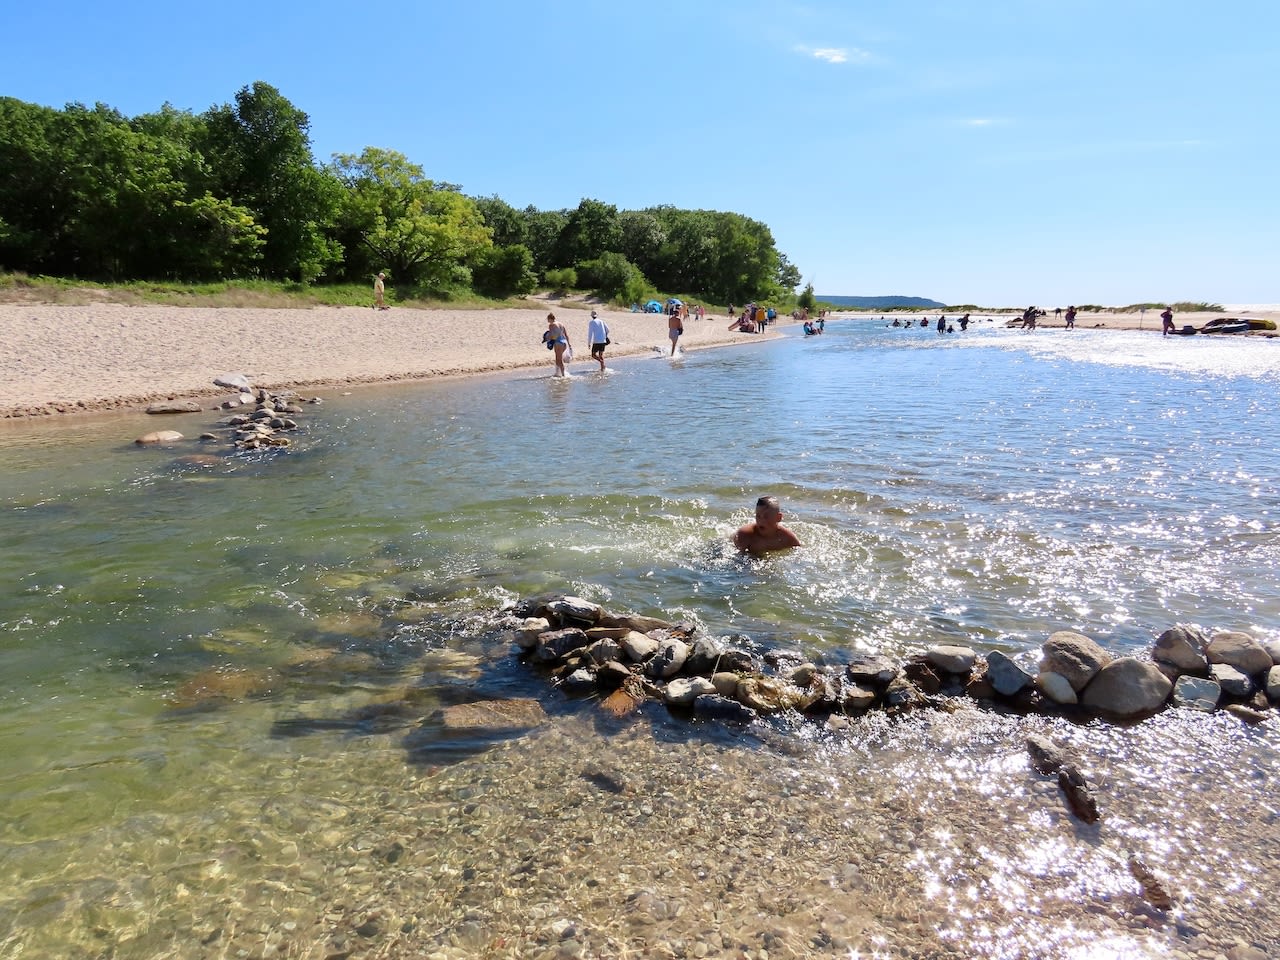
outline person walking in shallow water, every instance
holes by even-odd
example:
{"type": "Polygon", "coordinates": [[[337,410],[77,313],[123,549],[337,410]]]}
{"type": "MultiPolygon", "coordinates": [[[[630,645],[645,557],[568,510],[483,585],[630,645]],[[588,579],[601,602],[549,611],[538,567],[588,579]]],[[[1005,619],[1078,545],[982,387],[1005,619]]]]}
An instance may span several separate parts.
{"type": "Polygon", "coordinates": [[[1174,332],[1173,314],[1171,308],[1167,307],[1160,315],[1162,322],[1162,336],[1166,336],[1174,332]]]}
{"type": "Polygon", "coordinates": [[[571,350],[567,330],[562,323],[557,322],[554,313],[548,313],[547,318],[548,327],[543,336],[543,342],[554,352],[555,376],[562,377],[567,376],[564,358],[567,350],[571,350]]]}
{"type": "Polygon", "coordinates": [[[590,348],[591,357],[598,362],[600,371],[604,372],[606,368],[604,359],[605,349],[610,342],[608,326],[604,320],[599,318],[596,311],[592,309],[588,329],[587,337],[590,348]]]}

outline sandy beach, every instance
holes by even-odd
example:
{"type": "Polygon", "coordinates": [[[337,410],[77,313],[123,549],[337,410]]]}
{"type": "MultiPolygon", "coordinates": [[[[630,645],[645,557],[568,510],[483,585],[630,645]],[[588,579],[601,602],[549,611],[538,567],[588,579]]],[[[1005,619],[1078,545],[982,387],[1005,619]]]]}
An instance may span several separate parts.
{"type": "MultiPolygon", "coordinates": [[[[485,310],[421,310],[398,308],[385,311],[346,307],[288,309],[0,303],[0,418],[140,408],[156,400],[225,396],[212,380],[221,373],[242,372],[257,386],[278,389],[422,379],[524,368],[551,367],[550,355],[540,343],[548,308],[485,310]]],[[[600,309],[612,332],[608,357],[647,355],[670,348],[664,316],[600,309]]],[[[727,331],[727,317],[710,315],[704,320],[687,320],[680,348],[694,350],[730,344],[749,344],[783,335],[777,327],[762,336],[727,331]]],[[[576,354],[570,371],[593,370],[586,339],[589,306],[552,303],[548,306],[566,323],[576,354]]],[[[1159,329],[1159,316],[1082,313],[1077,320],[1079,330],[1159,329]]],[[[1203,324],[1215,314],[1179,314],[1177,323],[1203,324]]],[[[839,314],[835,317],[879,322],[876,314],[839,314]]],[[[1247,315],[1280,320],[1280,311],[1252,310],[1247,315]]],[[[1051,313],[1040,324],[1049,331],[1063,323],[1051,313]]],[[[994,314],[996,324],[1012,319],[1013,314],[994,314]]]]}
{"type": "MultiPolygon", "coordinates": [[[[530,367],[551,367],[551,356],[541,343],[548,309],[441,310],[334,308],[288,309],[160,307],[156,306],[0,304],[0,418],[140,407],[157,399],[219,397],[228,392],[213,385],[213,378],[227,372],[243,372],[255,385],[275,389],[419,379],[530,367]]],[[[670,351],[665,316],[601,310],[610,328],[609,358],[670,351]]],[[[687,320],[680,348],[692,350],[733,343],[749,343],[779,336],[775,329],[762,336],[727,331],[727,318],[709,316],[704,320],[687,320]]],[[[570,372],[594,370],[585,336],[590,310],[584,306],[550,307],[566,325],[576,354],[570,372]]]]}

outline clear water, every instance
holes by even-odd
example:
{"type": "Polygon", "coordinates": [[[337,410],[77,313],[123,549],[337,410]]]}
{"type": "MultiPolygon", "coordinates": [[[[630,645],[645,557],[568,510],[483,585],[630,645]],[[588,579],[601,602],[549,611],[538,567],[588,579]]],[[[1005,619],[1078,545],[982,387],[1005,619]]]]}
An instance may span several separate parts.
{"type": "MultiPolygon", "coordinates": [[[[691,904],[658,925],[679,949],[729,956],[782,944],[795,956],[858,949],[907,956],[926,948],[959,956],[1152,956],[1278,936],[1258,890],[1278,880],[1275,723],[1244,730],[1234,718],[1165,717],[1136,728],[1053,727],[1081,750],[1114,799],[1110,840],[1073,831],[1053,791],[1028,780],[1020,733],[1039,722],[974,713],[826,738],[802,726],[780,737],[700,736],[663,717],[638,732],[603,734],[514,660],[493,622],[504,603],[539,590],[568,590],[616,609],[693,620],[713,635],[739,633],[836,661],[853,649],[899,652],[952,640],[1030,658],[1049,631],[1075,628],[1118,652],[1136,652],[1177,621],[1280,635],[1280,557],[1272,437],[1280,376],[1280,341],[1153,337],[1150,333],[1007,331],[982,323],[954,337],[854,320],[829,323],[825,336],[619,363],[611,373],[552,380],[542,372],[326,396],[293,451],[200,464],[128,442],[154,425],[123,417],[0,428],[0,681],[6,716],[0,731],[0,956],[321,955],[362,919],[330,914],[369,893],[368,850],[415,831],[433,862],[411,874],[417,898],[468,898],[445,880],[513,857],[532,802],[559,823],[602,814],[573,792],[581,766],[603,758],[647,772],[636,791],[711,803],[786,807],[792,832],[775,847],[828,932],[788,927],[787,909],[754,907],[761,929],[724,932],[728,894],[706,907],[696,874],[669,876],[628,845],[651,894],[666,881],[691,904]],[[405,749],[404,731],[362,727],[282,738],[281,724],[338,716],[416,688],[423,712],[449,683],[544,698],[554,716],[547,731],[450,765],[424,765],[405,749]],[[805,549],[755,562],[736,557],[723,541],[763,492],[777,494],[805,549]],[[1124,857],[1134,850],[1176,874],[1188,898],[1174,922],[1138,910],[1124,857]],[[829,847],[842,829],[851,794],[870,838],[863,854],[829,847]],[[458,798],[482,797],[494,810],[479,834],[458,827],[458,798]],[[783,853],[798,843],[850,861],[838,867],[783,853]],[[213,682],[233,695],[214,709],[196,688],[213,682]],[[979,840],[993,821],[1022,841],[979,840]],[[690,770],[704,761],[720,774],[703,780],[690,770]]],[[[402,955],[525,955],[555,948],[523,899],[508,890],[470,907],[404,919],[402,955]]],[[[583,890],[559,893],[590,955],[656,942],[583,890]]],[[[574,852],[575,838],[547,825],[537,840],[565,874],[608,854],[574,852]]],[[[193,436],[209,424],[200,416],[166,422],[193,436]]],[[[364,946],[394,954],[386,930],[364,946]]],[[[387,893],[374,911],[399,917],[387,893]]]]}

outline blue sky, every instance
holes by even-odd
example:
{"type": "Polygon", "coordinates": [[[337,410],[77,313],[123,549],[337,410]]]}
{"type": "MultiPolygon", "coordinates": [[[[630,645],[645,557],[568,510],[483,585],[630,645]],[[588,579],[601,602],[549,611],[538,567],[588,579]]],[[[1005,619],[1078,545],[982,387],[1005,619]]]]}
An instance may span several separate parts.
{"type": "Polygon", "coordinates": [[[48,2],[6,5],[0,19],[6,50],[0,61],[0,94],[51,106],[102,101],[133,117],[169,103],[198,113],[258,79],[272,84],[309,116],[316,159],[376,146],[400,150],[435,179],[458,183],[469,195],[497,195],[517,207],[570,208],[587,196],[630,209],[658,204],[736,211],[762,221],[820,294],[921,295],[949,303],[1066,305],[1190,299],[1229,302],[1280,302],[1280,6],[1270,1],[1060,0],[769,2],[758,0],[584,0],[350,3],[228,0],[216,4],[48,2]]]}

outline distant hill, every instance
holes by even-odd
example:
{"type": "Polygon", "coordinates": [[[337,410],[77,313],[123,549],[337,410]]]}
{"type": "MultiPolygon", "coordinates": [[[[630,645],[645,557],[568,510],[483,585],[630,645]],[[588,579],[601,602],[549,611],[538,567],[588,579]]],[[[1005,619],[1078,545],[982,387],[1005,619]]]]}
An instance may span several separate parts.
{"type": "Polygon", "coordinates": [[[924,308],[933,309],[944,308],[946,304],[926,298],[903,296],[880,296],[876,297],[858,296],[837,296],[816,294],[815,298],[819,301],[835,305],[865,309],[888,309],[896,307],[924,308]]]}

